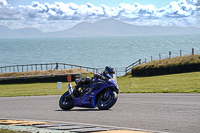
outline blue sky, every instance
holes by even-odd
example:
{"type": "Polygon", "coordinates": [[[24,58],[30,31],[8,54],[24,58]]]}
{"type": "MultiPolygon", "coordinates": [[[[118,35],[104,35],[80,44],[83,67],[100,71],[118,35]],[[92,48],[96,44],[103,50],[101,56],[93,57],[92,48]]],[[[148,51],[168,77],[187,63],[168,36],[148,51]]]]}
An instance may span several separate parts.
{"type": "MultiPolygon", "coordinates": [[[[52,0],[46,0],[44,3],[44,0],[36,0],[40,3],[44,4],[46,2],[50,3],[51,4],[52,4],[59,1],[59,2],[68,3],[72,2],[77,4],[79,5],[83,5],[89,3],[91,3],[96,6],[101,6],[99,5],[104,4],[111,7],[115,7],[119,5],[121,3],[128,3],[130,4],[139,3],[143,5],[150,5],[150,4],[154,5],[159,8],[163,7],[169,4],[170,2],[175,1],[180,1],[178,0],[75,0],[71,1],[65,0],[56,0],[58,1],[52,0]]],[[[14,6],[23,5],[29,5],[34,1],[26,0],[7,0],[8,4],[10,4],[14,6]]]]}
{"type": "Polygon", "coordinates": [[[12,29],[26,28],[27,27],[36,28],[43,32],[50,32],[64,30],[74,26],[75,25],[82,22],[88,22],[93,23],[101,20],[106,19],[112,18],[123,22],[135,25],[146,26],[168,26],[191,27],[196,27],[200,28],[200,0],[75,0],[71,1],[67,0],[56,0],[58,1],[50,0],[47,1],[39,0],[30,1],[26,0],[0,0],[0,25],[8,27],[12,29]]]}

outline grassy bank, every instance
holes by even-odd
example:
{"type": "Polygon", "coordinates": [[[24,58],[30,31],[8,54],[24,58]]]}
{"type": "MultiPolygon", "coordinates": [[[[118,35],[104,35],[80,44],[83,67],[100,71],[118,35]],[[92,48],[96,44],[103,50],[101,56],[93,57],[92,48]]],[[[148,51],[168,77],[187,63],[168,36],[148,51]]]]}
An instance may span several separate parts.
{"type": "MultiPolygon", "coordinates": [[[[120,89],[120,93],[200,93],[200,72],[194,72],[190,73],[176,74],[159,76],[147,77],[131,77],[130,75],[123,77],[119,77],[118,80],[118,84],[120,89]]],[[[0,85],[0,97],[19,96],[48,95],[60,95],[64,93],[67,89],[67,84],[69,83],[63,83],[63,89],[61,90],[57,90],[57,84],[55,83],[35,83],[33,84],[24,84],[0,85]]],[[[88,75],[83,75],[86,76],[91,76],[91,74],[86,74],[88,75]]]]}
{"type": "Polygon", "coordinates": [[[163,67],[161,68],[173,67],[193,64],[200,64],[200,55],[186,55],[186,56],[171,58],[164,59],[160,60],[156,60],[149,62],[145,64],[140,65],[132,68],[133,70],[148,69],[156,68],[160,68],[163,67]]]}
{"type": "Polygon", "coordinates": [[[78,73],[93,73],[88,71],[87,71],[83,69],[63,69],[61,70],[52,70],[40,71],[36,71],[20,72],[14,72],[4,73],[0,73],[0,78],[3,77],[18,77],[29,76],[33,76],[48,75],[52,75],[63,74],[78,73]]]}

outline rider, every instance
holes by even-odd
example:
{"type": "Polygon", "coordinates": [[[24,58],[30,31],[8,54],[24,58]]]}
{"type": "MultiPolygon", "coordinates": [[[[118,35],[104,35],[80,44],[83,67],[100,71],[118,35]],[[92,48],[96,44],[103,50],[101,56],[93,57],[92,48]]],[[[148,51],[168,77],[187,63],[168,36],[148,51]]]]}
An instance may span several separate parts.
{"type": "Polygon", "coordinates": [[[87,77],[82,78],[77,84],[74,88],[73,93],[74,95],[77,91],[78,92],[79,87],[81,87],[83,85],[87,85],[91,84],[93,80],[91,79],[100,79],[105,80],[105,81],[109,79],[109,76],[108,78],[107,74],[111,75],[109,74],[115,74],[115,69],[109,66],[106,66],[104,71],[100,72],[96,74],[93,74],[95,75],[91,78],[87,77]]]}

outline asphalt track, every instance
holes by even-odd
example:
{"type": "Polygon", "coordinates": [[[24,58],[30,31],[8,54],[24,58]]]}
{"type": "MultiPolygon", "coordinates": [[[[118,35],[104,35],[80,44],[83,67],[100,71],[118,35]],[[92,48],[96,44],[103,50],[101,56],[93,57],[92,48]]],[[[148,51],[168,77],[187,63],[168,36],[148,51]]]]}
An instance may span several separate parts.
{"type": "Polygon", "coordinates": [[[165,132],[176,133],[200,133],[200,94],[119,94],[118,100],[115,106],[109,110],[101,111],[96,108],[92,109],[84,108],[80,108],[76,107],[69,111],[64,111],[59,108],[58,103],[60,96],[41,96],[19,97],[4,97],[0,98],[0,118],[24,119],[43,120],[56,121],[60,121],[78,123],[92,124],[131,128],[149,130],[165,132]]]}

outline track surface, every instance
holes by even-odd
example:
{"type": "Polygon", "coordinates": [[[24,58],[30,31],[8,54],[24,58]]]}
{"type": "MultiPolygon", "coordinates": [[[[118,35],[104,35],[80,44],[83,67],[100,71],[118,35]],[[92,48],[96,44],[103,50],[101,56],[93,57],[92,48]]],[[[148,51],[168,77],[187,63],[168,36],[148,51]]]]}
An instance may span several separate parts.
{"type": "Polygon", "coordinates": [[[200,94],[119,94],[118,100],[115,106],[109,110],[101,111],[96,108],[92,109],[84,108],[80,108],[76,107],[69,111],[63,111],[59,108],[58,103],[60,96],[41,96],[19,97],[4,97],[0,98],[0,118],[32,119],[37,120],[47,120],[58,121],[73,122],[91,124],[95,124],[113,126],[125,127],[142,129],[149,130],[168,132],[173,133],[196,133],[200,132],[200,94]]]}

